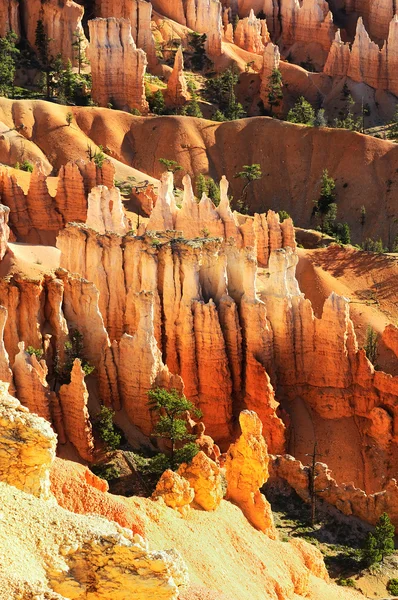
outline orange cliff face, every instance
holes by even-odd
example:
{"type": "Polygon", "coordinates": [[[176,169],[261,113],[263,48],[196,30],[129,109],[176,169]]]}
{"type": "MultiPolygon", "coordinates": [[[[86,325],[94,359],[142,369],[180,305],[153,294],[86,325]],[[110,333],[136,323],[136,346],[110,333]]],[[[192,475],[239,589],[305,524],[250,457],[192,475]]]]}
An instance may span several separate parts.
{"type": "Polygon", "coordinates": [[[56,397],[48,392],[43,376],[32,358],[28,369],[24,355],[16,359],[20,340],[36,348],[47,348],[48,365],[56,351],[61,352],[70,330],[77,329],[83,334],[85,356],[95,368],[93,375],[102,402],[118,411],[123,408],[129,421],[149,436],[155,423],[147,405],[147,391],[154,386],[179,389],[201,409],[208,434],[226,450],[233,435],[236,417],[242,409],[257,411],[270,452],[279,454],[288,449],[300,460],[317,440],[338,483],[353,481],[368,494],[381,489],[394,475],[394,458],[397,448],[395,413],[398,379],[374,370],[358,347],[346,300],[334,294],[326,301],[321,318],[315,318],[310,301],[301,294],[295,275],[298,258],[291,219],[280,223],[276,212],[237,219],[229,205],[226,179],[221,181],[221,202],[217,209],[205,195],[198,204],[194,198],[189,178],[185,178],[181,209],[175,203],[172,178],[168,173],[162,180],[158,199],[143,235],[125,234],[120,197],[97,187],[89,196],[87,217],[91,225],[71,224],[61,231],[57,240],[62,268],[34,281],[16,275],[0,284],[0,303],[9,311],[4,330],[3,370],[6,375],[18,364],[14,383],[22,389],[27,406],[34,397],[60,436],[61,444],[69,440],[86,460],[90,460],[92,442],[87,414],[87,394],[82,378],[72,382],[69,394],[56,397]],[[348,463],[338,449],[347,442],[347,427],[356,440],[348,463]],[[365,444],[368,449],[365,470],[361,459],[365,444]],[[120,233],[108,231],[121,226],[120,233]]]}
{"type": "Polygon", "coordinates": [[[132,36],[130,20],[122,19],[111,18],[89,20],[90,42],[88,53],[91,64],[92,86],[92,99],[101,106],[107,106],[111,103],[114,108],[125,110],[136,109],[145,114],[148,110],[148,106],[145,96],[144,76],[146,71],[147,61],[145,52],[137,48],[132,36]]]}
{"type": "Polygon", "coordinates": [[[348,76],[354,81],[366,84],[376,89],[387,90],[396,95],[398,94],[398,79],[397,75],[398,53],[398,15],[395,15],[389,23],[388,34],[380,50],[378,44],[372,41],[362,19],[358,19],[354,42],[350,48],[349,43],[342,43],[340,32],[338,31],[331,47],[323,72],[332,77],[348,76]]]}

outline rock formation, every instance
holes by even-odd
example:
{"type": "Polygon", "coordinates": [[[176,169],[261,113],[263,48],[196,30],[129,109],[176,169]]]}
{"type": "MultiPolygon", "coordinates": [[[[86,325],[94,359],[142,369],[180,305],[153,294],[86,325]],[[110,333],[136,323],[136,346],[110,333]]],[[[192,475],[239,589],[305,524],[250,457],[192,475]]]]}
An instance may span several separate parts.
{"type": "Polygon", "coordinates": [[[234,34],[234,43],[249,52],[257,54],[263,54],[265,47],[271,40],[268,32],[266,20],[264,19],[257,19],[253,10],[251,10],[249,16],[238,21],[234,34]]]}
{"type": "MultiPolygon", "coordinates": [[[[50,195],[48,189],[47,177],[39,170],[34,171],[30,178],[29,187],[26,195],[18,183],[14,174],[10,174],[6,168],[0,168],[0,192],[2,201],[9,210],[9,226],[19,242],[55,244],[55,238],[61,228],[68,222],[87,222],[88,196],[92,189],[97,186],[106,186],[109,190],[109,201],[115,200],[116,204],[115,209],[120,213],[120,200],[118,200],[118,190],[114,189],[114,167],[110,161],[105,160],[101,168],[90,162],[79,161],[75,162],[70,162],[60,168],[57,180],[57,186],[55,198],[50,195]]],[[[93,204],[91,212],[98,210],[101,203],[98,192],[94,192],[94,198],[98,201],[93,204]]],[[[7,228],[8,218],[4,211],[3,235],[7,236],[7,228]]],[[[97,214],[96,219],[104,220],[105,216],[97,214]]]]}
{"type": "Polygon", "coordinates": [[[374,41],[381,43],[388,38],[389,25],[396,12],[395,4],[390,0],[345,0],[344,5],[344,9],[348,15],[353,12],[358,13],[363,19],[367,30],[374,41]]]}
{"type": "Polygon", "coordinates": [[[106,18],[89,21],[90,38],[89,55],[91,64],[92,84],[92,99],[101,106],[106,106],[110,103],[116,108],[124,110],[137,109],[143,113],[147,112],[148,106],[145,96],[144,75],[146,71],[147,61],[145,52],[137,48],[131,33],[131,23],[125,19],[106,18]]]}
{"type": "Polygon", "coordinates": [[[5,36],[8,31],[13,31],[19,37],[20,33],[19,12],[19,0],[0,0],[0,35],[1,37],[5,36]]]}
{"type": "Polygon", "coordinates": [[[84,37],[82,22],[84,11],[83,7],[72,0],[48,0],[44,2],[41,0],[34,0],[24,3],[21,13],[21,17],[28,41],[35,48],[35,44],[37,21],[42,20],[47,37],[50,39],[49,46],[49,52],[54,56],[60,53],[65,61],[70,58],[72,64],[76,64],[76,53],[72,45],[75,40],[74,36],[77,31],[83,38],[83,48],[87,47],[87,42],[84,37]]]}
{"type": "Polygon", "coordinates": [[[219,0],[178,0],[174,3],[167,0],[154,0],[152,4],[155,10],[167,17],[200,33],[206,33],[207,37],[206,46],[208,56],[217,56],[221,54],[222,50],[222,7],[219,0]]]}
{"type": "Polygon", "coordinates": [[[263,102],[265,107],[269,107],[269,101],[268,97],[269,91],[269,78],[272,73],[275,69],[279,69],[280,59],[280,52],[278,46],[270,42],[265,46],[265,50],[263,56],[263,64],[261,72],[261,78],[260,97],[263,102]]]}
{"type": "Polygon", "coordinates": [[[8,225],[10,209],[6,206],[0,205],[0,262],[4,257],[8,248],[8,243],[10,235],[10,230],[8,225]]]}
{"type": "Polygon", "coordinates": [[[200,451],[193,459],[190,464],[183,463],[178,470],[178,474],[188,481],[189,485],[194,491],[194,502],[206,511],[211,511],[216,509],[220,504],[223,497],[222,480],[220,467],[216,463],[206,456],[204,452],[200,451]]]}
{"type": "MultiPolygon", "coordinates": [[[[364,491],[358,488],[352,483],[339,484],[332,476],[329,468],[324,463],[316,463],[316,476],[318,496],[338,509],[345,515],[358,517],[364,521],[375,525],[379,517],[386,511],[398,532],[398,486],[396,479],[391,479],[386,485],[384,490],[376,493],[367,495],[364,491]]],[[[287,482],[305,502],[310,502],[309,481],[309,467],[304,467],[302,463],[291,456],[271,456],[270,467],[270,479],[279,478],[287,482]]]]}
{"type": "Polygon", "coordinates": [[[227,498],[237,504],[251,523],[270,537],[275,539],[277,534],[274,526],[271,508],[265,497],[261,494],[260,489],[268,479],[268,464],[269,460],[266,443],[262,435],[262,424],[255,412],[245,410],[241,412],[239,420],[242,433],[237,442],[231,445],[228,451],[225,465],[227,481],[227,498]]]}
{"type": "Polygon", "coordinates": [[[186,514],[194,497],[194,491],[188,481],[172,470],[168,469],[163,473],[158,482],[155,490],[151,497],[154,500],[162,499],[166,506],[178,510],[182,515],[186,514]]]}
{"type": "Polygon", "coordinates": [[[127,219],[125,215],[121,199],[120,190],[116,187],[109,189],[105,186],[98,186],[93,188],[88,196],[88,203],[86,225],[90,228],[101,233],[108,231],[122,235],[128,232],[128,228],[127,219]]]}
{"type": "Polygon", "coordinates": [[[87,406],[88,400],[88,393],[85,381],[85,375],[79,359],[75,359],[71,373],[71,383],[62,385],[59,391],[60,404],[62,411],[63,423],[69,440],[75,447],[81,457],[85,460],[89,462],[93,460],[94,441],[92,431],[92,426],[90,420],[87,406]]]}
{"type": "Polygon", "coordinates": [[[51,497],[49,471],[51,464],[55,457],[56,437],[48,422],[42,418],[30,413],[27,408],[23,407],[16,398],[9,395],[8,384],[0,382],[0,481],[10,485],[46,500],[51,497]]]}
{"type": "Polygon", "coordinates": [[[355,39],[351,49],[348,44],[343,43],[338,32],[331,48],[323,71],[332,77],[347,76],[355,81],[366,84],[374,88],[387,90],[396,95],[398,94],[398,79],[397,75],[398,55],[398,15],[395,15],[390,23],[388,36],[381,50],[377,44],[371,40],[365,28],[362,18],[358,19],[355,39]]]}
{"type": "Polygon", "coordinates": [[[113,17],[119,19],[126,19],[130,21],[131,25],[131,32],[134,40],[138,48],[144,50],[147,56],[149,68],[153,68],[157,63],[155,41],[151,30],[152,8],[152,4],[144,0],[96,0],[96,17],[107,18],[113,17]]]}
{"type": "Polygon", "coordinates": [[[189,98],[189,94],[184,73],[184,62],[182,48],[180,45],[175,55],[174,67],[167,84],[167,90],[165,98],[166,102],[173,106],[180,106],[185,104],[189,98]]]}

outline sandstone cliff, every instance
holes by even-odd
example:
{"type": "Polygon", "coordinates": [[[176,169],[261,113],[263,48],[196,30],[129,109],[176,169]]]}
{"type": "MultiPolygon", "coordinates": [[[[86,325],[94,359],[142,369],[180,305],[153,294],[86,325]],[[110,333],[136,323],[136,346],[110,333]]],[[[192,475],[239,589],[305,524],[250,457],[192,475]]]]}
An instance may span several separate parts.
{"type": "Polygon", "coordinates": [[[72,45],[75,40],[74,36],[77,31],[83,38],[83,48],[87,46],[87,42],[84,37],[82,22],[84,11],[83,7],[72,0],[51,0],[44,2],[41,0],[30,0],[27,2],[23,2],[23,6],[20,12],[20,16],[23,23],[27,38],[32,47],[35,47],[35,42],[37,22],[42,19],[46,35],[49,39],[49,52],[54,56],[60,53],[65,62],[69,58],[73,64],[76,64],[76,53],[72,45]]]}
{"type": "Polygon", "coordinates": [[[153,68],[157,63],[155,41],[151,30],[152,8],[152,4],[144,0],[96,0],[95,4],[97,17],[106,18],[113,17],[119,19],[125,19],[130,20],[132,36],[138,48],[144,50],[147,56],[149,68],[153,68]]]}
{"type": "Polygon", "coordinates": [[[207,37],[206,45],[206,49],[209,56],[219,56],[222,52],[222,8],[220,0],[176,0],[174,3],[167,0],[153,0],[152,5],[157,12],[200,33],[206,33],[207,37]]]}
{"type": "Polygon", "coordinates": [[[92,162],[77,161],[66,163],[58,173],[55,196],[50,196],[48,179],[41,170],[36,169],[29,178],[28,189],[26,193],[19,184],[15,175],[10,173],[6,168],[0,168],[0,191],[2,202],[10,209],[3,212],[3,238],[7,236],[8,224],[19,242],[55,244],[56,235],[67,222],[86,222],[88,215],[88,206],[90,205],[90,222],[96,228],[99,220],[113,221],[111,228],[115,227],[118,232],[125,227],[124,219],[120,214],[121,208],[119,191],[114,188],[114,168],[110,161],[105,161],[101,169],[92,162]],[[108,216],[109,209],[105,211],[106,205],[105,196],[108,196],[108,203],[112,202],[114,216],[108,216]],[[94,191],[91,196],[89,193],[97,186],[105,186],[108,192],[94,191]]]}
{"type": "Polygon", "coordinates": [[[398,62],[398,15],[395,15],[389,25],[388,36],[381,50],[376,43],[371,40],[361,17],[358,20],[355,38],[351,48],[342,42],[338,32],[331,48],[323,71],[332,77],[347,76],[357,82],[365,83],[373,88],[387,90],[396,95],[398,94],[397,66],[398,62]]]}
{"type": "Polygon", "coordinates": [[[271,41],[268,31],[265,19],[257,19],[253,10],[251,10],[249,16],[243,19],[239,20],[234,33],[233,40],[235,44],[248,51],[258,54],[263,54],[265,47],[265,45],[271,41]]]}
{"type": "Polygon", "coordinates": [[[132,35],[130,22],[125,19],[106,18],[108,19],[96,19],[89,22],[90,35],[89,56],[91,63],[92,85],[92,98],[101,106],[107,106],[110,102],[114,108],[125,110],[136,109],[144,113],[149,109],[145,98],[144,75],[146,71],[147,61],[145,52],[137,48],[132,35]]]}
{"type": "Polygon", "coordinates": [[[5,36],[8,31],[12,31],[18,35],[19,38],[20,32],[20,25],[19,4],[19,0],[0,0],[0,36],[5,36]]]}

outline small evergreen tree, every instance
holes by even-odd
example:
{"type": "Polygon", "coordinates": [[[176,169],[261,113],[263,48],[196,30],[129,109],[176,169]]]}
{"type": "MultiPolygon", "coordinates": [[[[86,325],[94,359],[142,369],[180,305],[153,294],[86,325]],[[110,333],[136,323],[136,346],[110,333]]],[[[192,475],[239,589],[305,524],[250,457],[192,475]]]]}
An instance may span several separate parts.
{"type": "Polygon", "coordinates": [[[55,59],[50,53],[49,46],[51,39],[46,34],[43,20],[39,19],[37,23],[35,34],[35,43],[37,50],[37,54],[41,70],[44,74],[45,78],[46,95],[49,99],[52,95],[52,76],[56,67],[54,66],[55,59]]]}
{"type": "Polygon", "coordinates": [[[351,243],[350,230],[349,225],[346,223],[337,223],[334,233],[336,238],[340,243],[345,244],[349,244],[351,243]]]}
{"type": "Polygon", "coordinates": [[[327,121],[325,115],[325,109],[320,108],[316,113],[313,125],[315,126],[313,127],[327,127],[327,121]]]}
{"type": "Polygon", "coordinates": [[[373,533],[369,533],[364,548],[362,552],[363,558],[369,566],[383,561],[386,556],[391,555],[394,551],[394,528],[387,513],[383,513],[378,520],[373,533]]]}
{"type": "Polygon", "coordinates": [[[268,103],[270,106],[270,112],[272,117],[274,108],[279,106],[283,98],[283,86],[282,75],[279,69],[274,68],[271,74],[268,79],[267,95],[268,103]]]}
{"type": "Polygon", "coordinates": [[[64,361],[62,364],[58,354],[56,357],[54,369],[57,381],[61,384],[65,384],[70,383],[70,379],[75,359],[79,359],[81,363],[81,367],[85,375],[89,375],[93,372],[95,367],[90,364],[86,358],[84,352],[83,335],[77,330],[71,330],[69,336],[69,340],[66,341],[64,345],[64,361]]]}
{"type": "Polygon", "coordinates": [[[254,164],[250,165],[244,165],[241,171],[237,172],[233,177],[247,180],[243,188],[241,198],[242,206],[246,206],[246,198],[249,186],[255,181],[261,179],[263,175],[261,169],[260,164],[254,164]]]}
{"type": "Polygon", "coordinates": [[[296,102],[294,108],[289,110],[287,117],[287,121],[294,123],[307,125],[311,126],[314,124],[315,116],[315,112],[310,103],[301,95],[296,102]]]}
{"type": "Polygon", "coordinates": [[[314,202],[314,206],[312,216],[318,216],[320,220],[320,225],[322,233],[329,233],[336,218],[337,209],[336,200],[335,183],[334,179],[330,177],[327,169],[325,169],[322,174],[321,183],[321,190],[319,198],[314,202]]]}
{"type": "Polygon", "coordinates": [[[150,109],[154,114],[160,115],[164,115],[166,112],[166,107],[163,93],[159,88],[155,93],[148,96],[147,98],[150,109]]]}
{"type": "Polygon", "coordinates": [[[187,412],[197,417],[201,417],[201,412],[195,408],[193,404],[177,391],[173,389],[169,391],[162,388],[156,388],[148,392],[149,400],[148,405],[152,411],[156,411],[158,415],[158,421],[153,431],[153,435],[169,441],[171,446],[170,457],[171,466],[175,469],[183,462],[190,462],[199,450],[197,445],[194,444],[195,436],[188,433],[187,424],[187,420],[183,418],[187,412]],[[178,450],[177,445],[183,446],[178,450]]]}
{"type": "Polygon", "coordinates": [[[191,85],[191,99],[188,104],[183,107],[182,114],[186,116],[190,116],[198,118],[204,118],[198,102],[198,96],[191,85]]]}
{"type": "Polygon", "coordinates": [[[80,76],[82,68],[90,64],[88,59],[85,53],[85,39],[84,35],[81,30],[76,30],[73,35],[74,40],[72,44],[74,51],[75,57],[77,61],[78,67],[78,73],[80,76]]]}
{"type": "Polygon", "coordinates": [[[70,127],[73,121],[73,114],[72,112],[68,112],[66,115],[66,122],[68,126],[69,127],[70,127]]]}
{"type": "Polygon", "coordinates": [[[203,174],[199,174],[196,180],[196,196],[200,199],[204,193],[205,195],[211,199],[216,206],[218,206],[220,201],[220,191],[219,187],[214,180],[210,177],[205,177],[203,174]]]}
{"type": "Polygon", "coordinates": [[[13,91],[17,60],[20,52],[16,47],[17,38],[16,34],[10,31],[5,36],[0,38],[0,95],[7,96],[11,95],[13,91]]]}
{"type": "Polygon", "coordinates": [[[76,78],[73,72],[71,60],[68,60],[64,70],[62,70],[59,81],[59,88],[60,94],[66,102],[71,102],[74,98],[76,86],[76,78]]]}
{"type": "Polygon", "coordinates": [[[214,121],[219,122],[224,122],[228,120],[224,114],[218,109],[217,109],[213,115],[211,119],[214,121]]]}
{"type": "Polygon", "coordinates": [[[159,158],[159,162],[165,167],[167,171],[171,172],[174,174],[178,171],[183,170],[183,167],[177,163],[177,161],[167,159],[163,158],[159,158]]]}
{"type": "Polygon", "coordinates": [[[204,92],[208,100],[217,104],[219,108],[213,116],[213,120],[221,121],[228,120],[235,120],[247,116],[241,104],[237,100],[235,88],[239,80],[239,76],[233,69],[229,68],[221,74],[206,81],[204,92]]]}
{"type": "Polygon", "coordinates": [[[201,71],[205,68],[209,66],[211,63],[206,55],[206,51],[205,46],[207,38],[207,34],[201,34],[194,31],[189,35],[188,40],[188,45],[192,53],[192,54],[187,62],[189,63],[194,71],[201,71]]]}
{"type": "Polygon", "coordinates": [[[378,336],[375,330],[370,326],[368,326],[366,334],[365,351],[368,359],[375,367],[376,365],[378,350],[378,336]]]}
{"type": "Polygon", "coordinates": [[[107,451],[115,450],[120,447],[121,439],[121,435],[116,431],[115,426],[113,420],[115,413],[109,408],[103,405],[100,410],[96,417],[95,421],[98,431],[99,435],[101,439],[105,444],[107,451]]]}

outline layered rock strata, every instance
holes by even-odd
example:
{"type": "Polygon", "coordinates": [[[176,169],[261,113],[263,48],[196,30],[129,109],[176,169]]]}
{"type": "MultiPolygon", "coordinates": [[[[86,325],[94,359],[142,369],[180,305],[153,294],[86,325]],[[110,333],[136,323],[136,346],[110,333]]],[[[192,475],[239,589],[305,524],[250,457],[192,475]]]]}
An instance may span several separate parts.
{"type": "Polygon", "coordinates": [[[391,0],[344,0],[343,7],[347,14],[354,12],[359,14],[363,19],[367,30],[374,41],[381,43],[388,38],[389,26],[392,19],[396,13],[396,8],[395,3],[391,0]]]}
{"type": "Polygon", "coordinates": [[[366,84],[374,88],[387,90],[396,95],[398,94],[398,79],[397,75],[398,55],[398,15],[395,15],[390,23],[388,36],[381,50],[377,44],[372,41],[364,25],[362,18],[358,19],[355,38],[351,48],[348,44],[343,43],[338,31],[331,47],[323,72],[332,77],[347,76],[355,81],[366,84]]]}
{"type": "Polygon", "coordinates": [[[111,103],[113,107],[124,110],[136,109],[145,114],[148,110],[148,105],[145,96],[144,76],[146,71],[147,61],[145,52],[137,47],[132,36],[130,22],[125,19],[106,18],[108,19],[96,19],[89,21],[90,39],[89,56],[91,64],[92,84],[92,99],[101,106],[107,106],[111,103]]]}
{"type": "Polygon", "coordinates": [[[103,18],[113,17],[119,19],[121,18],[130,20],[132,35],[137,47],[145,51],[148,60],[148,64],[150,68],[154,67],[157,63],[155,41],[151,30],[152,8],[152,4],[144,0],[96,0],[96,16],[103,18]]]}

